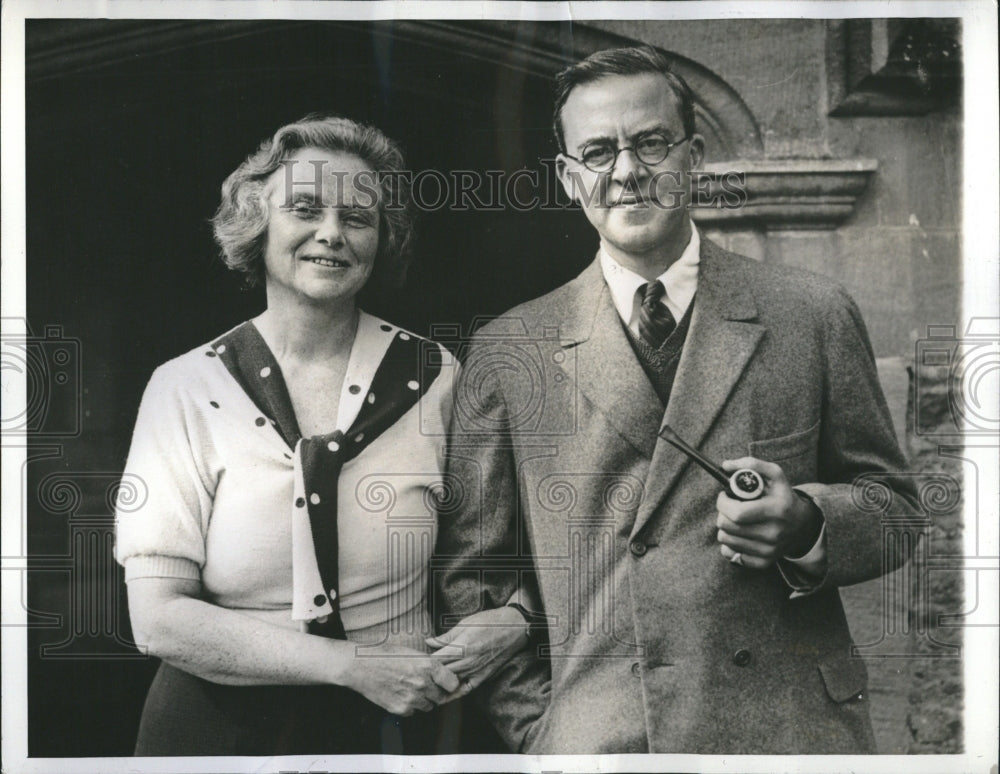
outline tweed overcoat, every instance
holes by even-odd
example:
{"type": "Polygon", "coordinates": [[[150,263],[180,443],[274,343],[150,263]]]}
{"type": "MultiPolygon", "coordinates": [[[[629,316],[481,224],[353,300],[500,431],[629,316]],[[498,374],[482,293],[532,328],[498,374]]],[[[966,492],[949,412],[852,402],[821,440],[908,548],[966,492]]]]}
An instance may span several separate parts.
{"type": "Polygon", "coordinates": [[[854,301],[830,279],[733,255],[703,238],[693,315],[669,401],[664,410],[627,339],[596,260],[567,285],[513,310],[483,328],[466,356],[458,386],[446,477],[459,493],[441,511],[435,605],[444,627],[479,609],[503,606],[519,588],[547,616],[549,643],[542,649],[528,647],[479,690],[480,698],[511,750],[534,753],[874,753],[863,661],[855,655],[837,588],[881,575],[905,557],[884,555],[884,526],[910,517],[913,499],[878,378],[870,342],[854,301]],[[663,421],[710,457],[720,461],[748,455],[780,464],[792,484],[812,498],[825,518],[827,570],[819,588],[795,595],[775,565],[764,572],[733,565],[720,554],[716,536],[718,483],[657,436],[663,421]],[[852,483],[862,474],[882,476],[892,495],[880,512],[858,498],[852,483]]]}

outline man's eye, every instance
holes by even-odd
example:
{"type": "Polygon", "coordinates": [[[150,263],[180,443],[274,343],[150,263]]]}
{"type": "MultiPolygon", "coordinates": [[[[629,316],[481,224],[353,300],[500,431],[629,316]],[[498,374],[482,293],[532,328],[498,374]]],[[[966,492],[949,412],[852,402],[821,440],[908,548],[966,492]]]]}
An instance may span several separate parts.
{"type": "Polygon", "coordinates": [[[669,144],[664,137],[657,135],[651,135],[640,139],[637,143],[637,150],[649,153],[659,153],[664,151],[669,144]]]}
{"type": "Polygon", "coordinates": [[[598,164],[605,162],[611,158],[614,152],[610,146],[602,145],[596,145],[585,148],[582,155],[583,160],[588,163],[594,163],[598,164]]]}

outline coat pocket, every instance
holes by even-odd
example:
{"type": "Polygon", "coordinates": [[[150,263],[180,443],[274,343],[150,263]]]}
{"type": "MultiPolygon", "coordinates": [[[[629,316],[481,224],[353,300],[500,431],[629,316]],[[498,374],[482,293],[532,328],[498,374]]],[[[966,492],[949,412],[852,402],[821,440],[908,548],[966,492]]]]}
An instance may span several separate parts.
{"type": "Polygon", "coordinates": [[[867,668],[861,658],[850,657],[845,654],[829,657],[819,662],[818,668],[827,692],[831,699],[839,703],[854,699],[862,699],[867,686],[868,680],[867,668]]]}
{"type": "Polygon", "coordinates": [[[794,458],[814,450],[818,441],[820,422],[818,421],[807,429],[783,436],[750,442],[748,448],[750,456],[775,463],[785,460],[794,458]]]}

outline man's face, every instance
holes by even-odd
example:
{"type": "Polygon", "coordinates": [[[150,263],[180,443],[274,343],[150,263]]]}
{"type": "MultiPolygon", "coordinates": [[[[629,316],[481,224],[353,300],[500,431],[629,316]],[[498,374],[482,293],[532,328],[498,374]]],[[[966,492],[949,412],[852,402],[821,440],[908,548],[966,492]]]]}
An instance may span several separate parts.
{"type": "Polygon", "coordinates": [[[617,149],[631,148],[649,132],[657,132],[673,144],[685,137],[679,101],[665,78],[655,72],[635,75],[612,75],[577,87],[571,91],[561,113],[566,152],[557,158],[557,170],[567,194],[582,206],[587,217],[599,233],[605,247],[617,261],[632,268],[662,264],[665,256],[675,260],[689,239],[686,206],[690,189],[689,172],[701,163],[704,140],[696,134],[672,147],[662,161],[652,164],[641,161],[633,149],[620,152],[611,168],[597,173],[570,157],[582,158],[588,145],[605,142],[617,149]]]}

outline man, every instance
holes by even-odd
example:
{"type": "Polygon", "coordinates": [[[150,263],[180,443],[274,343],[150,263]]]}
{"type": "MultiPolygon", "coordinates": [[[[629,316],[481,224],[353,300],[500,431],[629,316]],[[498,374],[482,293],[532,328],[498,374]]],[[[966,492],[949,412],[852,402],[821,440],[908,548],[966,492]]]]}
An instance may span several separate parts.
{"type": "Polygon", "coordinates": [[[438,551],[449,563],[438,582],[442,610],[452,617],[510,604],[532,622],[529,635],[547,634],[547,644],[531,643],[479,691],[496,727],[512,750],[535,753],[874,753],[863,662],[851,654],[851,640],[836,587],[877,577],[905,557],[883,555],[883,519],[912,513],[906,482],[895,474],[904,466],[880,388],[866,331],[852,299],[825,278],[732,255],[698,235],[679,196],[703,158],[704,140],[695,130],[692,94],[661,54],[647,47],[599,52],[558,75],[555,122],[560,180],[601,237],[598,257],[575,280],[485,326],[467,357],[458,387],[449,474],[464,495],[453,509],[443,509],[438,551]],[[721,492],[719,483],[658,435],[663,424],[730,472],[746,466],[763,475],[767,492],[758,500],[743,503],[721,492]],[[861,473],[877,477],[894,496],[881,514],[855,501],[852,484],[861,473]]]}

